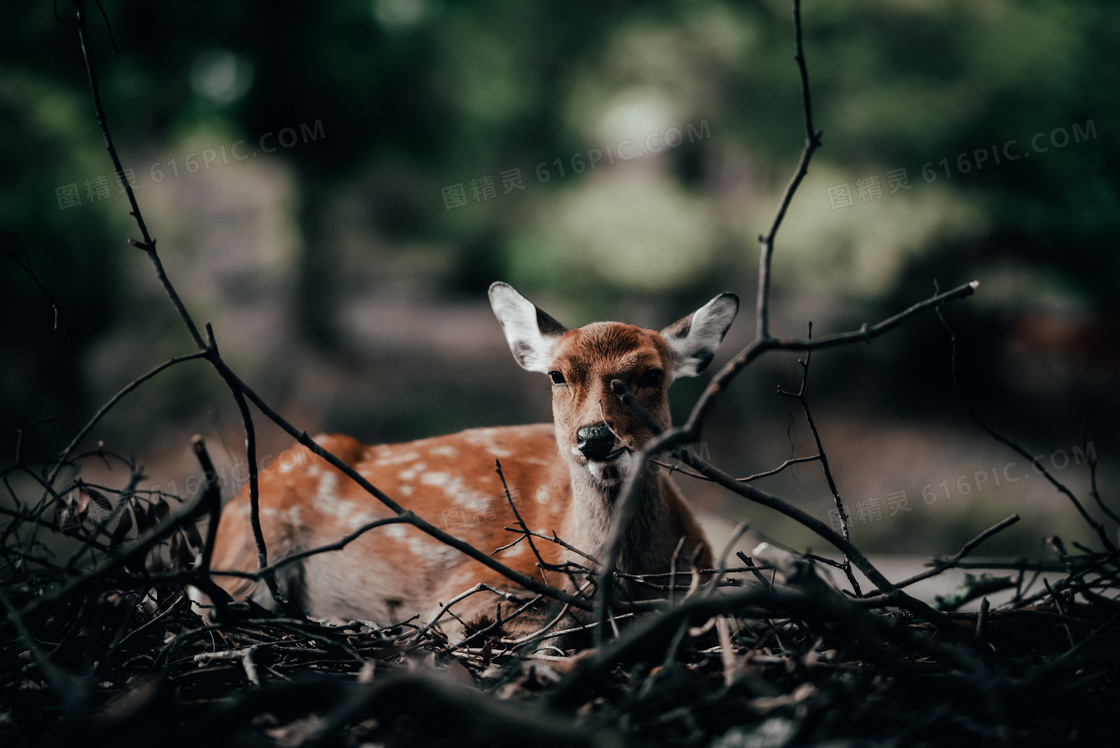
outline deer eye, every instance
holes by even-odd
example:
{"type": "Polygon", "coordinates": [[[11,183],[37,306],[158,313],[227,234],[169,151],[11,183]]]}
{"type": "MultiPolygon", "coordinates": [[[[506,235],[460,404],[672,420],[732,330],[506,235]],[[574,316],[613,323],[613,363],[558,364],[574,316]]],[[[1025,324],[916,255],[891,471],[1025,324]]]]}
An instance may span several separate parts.
{"type": "Polygon", "coordinates": [[[662,371],[658,369],[649,369],[640,378],[637,383],[638,389],[647,388],[657,388],[661,385],[663,377],[662,371]]]}
{"type": "Polygon", "coordinates": [[[547,373],[553,385],[566,385],[566,380],[562,373],[558,371],[551,371],[547,373]]]}

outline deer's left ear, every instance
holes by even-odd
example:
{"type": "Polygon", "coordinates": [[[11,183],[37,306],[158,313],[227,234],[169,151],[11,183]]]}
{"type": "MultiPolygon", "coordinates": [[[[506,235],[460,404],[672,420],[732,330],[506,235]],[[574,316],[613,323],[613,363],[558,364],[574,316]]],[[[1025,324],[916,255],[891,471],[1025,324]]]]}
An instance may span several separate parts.
{"type": "Polygon", "coordinates": [[[490,286],[489,296],[494,313],[499,321],[515,359],[526,370],[543,373],[549,372],[553,351],[560,336],[565,332],[565,328],[551,316],[544,312],[506,283],[496,282],[490,286]]]}
{"type": "Polygon", "coordinates": [[[662,330],[661,334],[669,344],[676,355],[672,376],[676,378],[696,376],[709,365],[726,333],[738,313],[739,300],[736,294],[724,293],[714,298],[698,310],[662,330]]]}

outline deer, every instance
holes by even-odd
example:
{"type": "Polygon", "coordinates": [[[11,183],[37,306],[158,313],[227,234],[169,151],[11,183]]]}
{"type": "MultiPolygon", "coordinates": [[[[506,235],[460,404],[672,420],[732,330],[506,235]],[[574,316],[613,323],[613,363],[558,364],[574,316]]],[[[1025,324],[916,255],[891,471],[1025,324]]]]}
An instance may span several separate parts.
{"type": "MultiPolygon", "coordinates": [[[[548,569],[602,564],[620,489],[637,468],[639,450],[653,437],[648,425],[612,392],[612,381],[620,380],[662,429],[671,426],[668,390],[674,379],[696,376],[709,365],[740,307],[737,295],[724,293],[660,332],[620,322],[596,322],[569,330],[506,283],[496,282],[489,289],[489,301],[516,362],[524,369],[550,378],[553,423],[476,429],[404,443],[368,446],[344,434],[319,435],[314,441],[405,507],[516,571],[539,578],[548,569]],[[515,516],[522,526],[521,536],[509,531],[515,516]],[[537,542],[514,542],[534,532],[537,542]]],[[[507,637],[524,636],[539,629],[555,613],[556,605],[521,606],[522,615],[508,617],[521,588],[499,573],[407,523],[385,525],[364,533],[341,549],[306,556],[276,571],[276,587],[288,600],[314,619],[370,621],[381,627],[416,619],[456,642],[499,621],[507,637]],[[483,585],[504,595],[465,594],[483,585]]],[[[320,457],[298,445],[261,465],[259,481],[259,521],[271,560],[327,545],[392,511],[320,457]]],[[[713,555],[698,521],[664,467],[651,463],[632,495],[635,510],[618,548],[616,568],[621,574],[648,575],[711,568],[713,555]]],[[[224,507],[214,541],[212,561],[214,571],[254,572],[258,564],[247,486],[224,507]]],[[[234,600],[251,601],[274,610],[279,606],[262,580],[220,575],[216,580],[234,600]]],[[[572,590],[581,584],[577,575],[554,573],[545,582],[572,590]]]]}

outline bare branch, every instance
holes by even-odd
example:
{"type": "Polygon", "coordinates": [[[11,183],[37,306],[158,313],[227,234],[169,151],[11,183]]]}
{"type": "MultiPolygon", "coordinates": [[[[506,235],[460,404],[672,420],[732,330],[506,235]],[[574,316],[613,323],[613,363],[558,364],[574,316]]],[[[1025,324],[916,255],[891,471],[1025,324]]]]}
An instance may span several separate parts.
{"type": "Polygon", "coordinates": [[[169,280],[156,251],[156,244],[145,223],[134,192],[113,142],[102,101],[94,65],[88,47],[88,33],[84,3],[73,3],[77,13],[75,18],[83,57],[86,66],[90,90],[98,123],[118,179],[129,200],[132,215],[142,236],[142,241],[128,240],[132,244],[144,250],[153,264],[162,287],[184,323],[193,341],[200,350],[207,349],[204,341],[181,299],[169,280]]]}
{"type": "Polygon", "coordinates": [[[554,568],[554,565],[545,562],[535,544],[527,526],[522,517],[511,495],[502,469],[500,459],[495,459],[495,469],[500,481],[508,503],[523,534],[523,538],[527,541],[532,552],[537,560],[538,566],[541,571],[542,581],[548,585],[548,580],[545,572],[546,568],[554,568]]]}
{"type": "Polygon", "coordinates": [[[957,373],[957,341],[955,333],[939,309],[937,313],[950,338],[951,352],[951,371],[954,388],[958,397],[968,410],[974,421],[990,436],[1030,462],[1034,470],[1045,477],[1050,484],[1070,501],[1084,520],[1095,531],[1104,549],[1114,552],[1120,550],[1110,537],[1103,524],[1090,515],[1075,494],[1061,482],[1043,465],[1040,457],[1032,455],[1017,443],[1000,433],[981,417],[970,400],[964,396],[957,373]]]}
{"type": "MultiPolygon", "coordinates": [[[[800,404],[817,449],[817,455],[834,501],[841,525],[841,533],[846,540],[850,540],[850,536],[848,520],[849,516],[846,511],[830,467],[817,426],[814,420],[805,394],[808,380],[812,351],[807,351],[804,359],[799,361],[802,368],[802,381],[798,393],[787,393],[779,388],[779,393],[794,397],[800,404]]],[[[846,556],[844,562],[838,566],[844,573],[857,597],[861,595],[860,585],[851,568],[850,561],[846,556]]],[[[808,327],[808,338],[812,338],[812,322],[808,327]]]]}
{"type": "MultiPolygon", "coordinates": [[[[795,464],[818,461],[820,458],[818,454],[813,456],[799,457],[787,459],[775,468],[748,476],[736,479],[744,483],[749,483],[759,479],[775,475],[783,471],[787,468],[795,464]]],[[[695,477],[703,478],[703,476],[696,475],[695,477]]]]}
{"type": "Polygon", "coordinates": [[[697,439],[703,423],[716,399],[740,371],[762,355],[772,350],[799,351],[810,351],[861,342],[868,342],[892,330],[918,314],[946,303],[971,296],[979,285],[978,280],[966,284],[916,303],[894,315],[873,325],[863,325],[860,330],[829,335],[814,339],[775,338],[771,337],[757,338],[739,353],[715,375],[694,406],[688,420],[681,428],[687,435],[685,441],[697,439]]]}
{"type": "MultiPolygon", "coordinates": [[[[426,634],[437,626],[441,618],[446,614],[450,614],[458,619],[452,610],[453,606],[465,599],[481,592],[489,592],[512,604],[519,604],[523,601],[515,595],[485,583],[479,583],[445,602],[440,602],[440,611],[433,619],[415,633],[413,637],[413,641],[418,641],[426,634]]],[[[496,621],[499,625],[503,621],[496,621]]]]}
{"type": "Polygon", "coordinates": [[[206,352],[198,352],[172,358],[160,364],[151,370],[130,382],[108,400],[78,432],[60,454],[54,467],[47,479],[47,484],[53,484],[61,471],[69,461],[72,454],[81,442],[104,416],[117,405],[120,400],[146,382],[172,366],[188,361],[206,358],[206,352]]]}
{"type": "Polygon", "coordinates": [[[315,555],[341,550],[370,530],[389,525],[398,524],[412,524],[412,519],[404,514],[376,519],[366,523],[336,541],[300,551],[285,556],[254,572],[235,572],[227,570],[214,570],[213,575],[218,576],[233,576],[256,580],[266,579],[274,576],[275,572],[290,564],[315,555]]]}
{"type": "Polygon", "coordinates": [[[802,42],[802,28],[800,10],[800,0],[794,0],[793,17],[795,48],[795,60],[798,66],[801,82],[802,103],[806,139],[797,167],[781,198],[775,217],[767,234],[759,237],[761,245],[756,314],[756,338],[761,339],[769,338],[769,310],[771,261],[775,238],[795,193],[808,171],[808,166],[813,154],[821,145],[821,132],[814,130],[808,74],[802,42]]]}
{"type": "Polygon", "coordinates": [[[715,594],[719,587],[720,582],[729,571],[727,564],[728,557],[735,546],[743,536],[750,528],[749,522],[740,522],[726,543],[716,563],[716,574],[710,582],[709,587],[708,594],[715,594]]]}
{"type": "Polygon", "coordinates": [[[0,250],[17,264],[40,290],[52,308],[53,316],[53,329],[62,331],[65,338],[69,343],[69,336],[65,323],[62,318],[63,304],[57,301],[46,285],[38,276],[31,262],[30,258],[19,237],[19,232],[0,229],[0,237],[7,237],[14,245],[14,249],[4,242],[0,242],[0,250]]]}
{"type": "MultiPolygon", "coordinates": [[[[901,589],[923,580],[936,576],[949,569],[958,566],[960,561],[977,547],[991,537],[1018,522],[1020,518],[1017,514],[1008,517],[978,535],[966,543],[957,554],[947,559],[939,559],[934,562],[931,569],[913,576],[895,584],[896,588],[901,589]]],[[[882,593],[873,593],[860,598],[865,601],[876,601],[882,598],[882,593]]]]}
{"type": "Polygon", "coordinates": [[[217,479],[217,472],[205,446],[204,441],[200,435],[195,435],[191,441],[192,449],[203,471],[205,484],[200,502],[206,505],[205,510],[209,515],[208,520],[207,533],[200,556],[198,567],[202,575],[209,576],[210,572],[215,540],[220,519],[222,506],[220,486],[217,479]]]}
{"type": "MultiPolygon", "coordinates": [[[[225,365],[215,368],[226,383],[237,406],[245,432],[246,460],[248,467],[250,511],[250,524],[257,552],[258,568],[263,569],[268,566],[267,548],[260,519],[259,482],[256,446],[255,428],[250,410],[236,379],[229,376],[232,372],[225,365]]],[[[265,583],[277,604],[290,612],[294,612],[290,603],[280,590],[273,574],[264,574],[265,583]]],[[[206,326],[208,359],[213,363],[221,359],[212,327],[208,322],[206,326]]]]}

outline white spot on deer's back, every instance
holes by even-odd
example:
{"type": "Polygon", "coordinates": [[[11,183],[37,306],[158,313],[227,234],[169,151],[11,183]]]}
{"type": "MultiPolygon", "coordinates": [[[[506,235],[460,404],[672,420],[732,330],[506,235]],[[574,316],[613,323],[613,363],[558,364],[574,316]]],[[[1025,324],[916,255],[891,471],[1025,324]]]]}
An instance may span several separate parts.
{"type": "Polygon", "coordinates": [[[454,457],[458,454],[458,450],[454,447],[446,444],[445,446],[435,447],[430,450],[428,454],[435,456],[441,456],[454,457]]]}
{"type": "Polygon", "coordinates": [[[442,473],[434,472],[432,473],[426,473],[420,477],[420,482],[425,485],[438,486],[446,486],[454,480],[453,476],[447,473],[442,473]]]}
{"type": "Polygon", "coordinates": [[[373,450],[374,456],[376,454],[375,465],[381,467],[406,464],[414,462],[420,458],[420,454],[415,451],[410,451],[397,453],[390,448],[383,448],[373,450]]]}
{"type": "Polygon", "coordinates": [[[476,504],[487,501],[488,497],[486,493],[476,490],[460,476],[448,473],[434,472],[421,475],[420,480],[421,484],[441,488],[445,496],[455,505],[470,504],[476,504]]]}
{"type": "Polygon", "coordinates": [[[337,476],[334,472],[327,472],[322,475],[314,501],[316,508],[325,514],[341,517],[349,517],[354,514],[355,506],[353,502],[342,498],[339,494],[337,476]]]}
{"type": "Polygon", "coordinates": [[[398,477],[402,481],[410,481],[414,480],[424,471],[426,467],[425,463],[416,463],[411,467],[400,472],[398,477]]]}
{"type": "Polygon", "coordinates": [[[320,479],[316,499],[317,502],[329,502],[337,499],[337,476],[332,472],[323,475],[320,479]]]}
{"type": "MultiPolygon", "coordinates": [[[[465,432],[465,439],[469,445],[484,448],[489,455],[500,459],[507,458],[513,455],[511,451],[499,446],[495,437],[500,433],[498,429],[487,428],[465,432]]],[[[522,430],[518,429],[519,434],[522,430]]]]}

